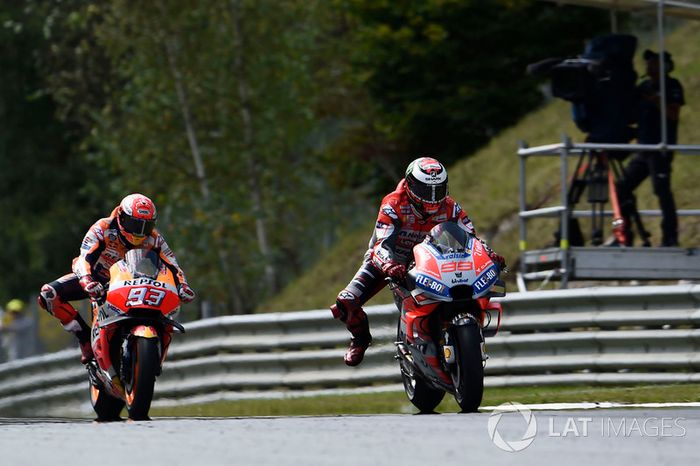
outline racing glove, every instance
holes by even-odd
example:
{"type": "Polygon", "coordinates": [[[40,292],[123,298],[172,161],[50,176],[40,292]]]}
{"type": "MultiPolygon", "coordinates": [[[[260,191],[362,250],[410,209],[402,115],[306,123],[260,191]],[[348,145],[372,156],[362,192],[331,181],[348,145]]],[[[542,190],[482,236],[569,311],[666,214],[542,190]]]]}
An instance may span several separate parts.
{"type": "Polygon", "coordinates": [[[507,267],[506,262],[504,257],[498,254],[491,250],[492,251],[488,251],[488,255],[493,262],[497,264],[502,271],[506,269],[507,267]]]}
{"type": "Polygon", "coordinates": [[[188,303],[194,300],[196,296],[194,291],[185,281],[179,285],[178,290],[178,294],[183,304],[184,303],[188,303]]]}
{"type": "Polygon", "coordinates": [[[394,261],[388,261],[382,264],[381,270],[384,274],[389,277],[395,280],[400,281],[404,281],[406,277],[407,271],[405,266],[394,261]]]}
{"type": "Polygon", "coordinates": [[[489,257],[494,263],[498,265],[501,271],[505,271],[507,268],[506,262],[504,257],[496,253],[484,240],[480,239],[489,257]]]}
{"type": "Polygon", "coordinates": [[[99,282],[94,280],[91,275],[86,275],[79,280],[80,285],[92,300],[98,300],[104,296],[105,292],[103,285],[99,282]]]}

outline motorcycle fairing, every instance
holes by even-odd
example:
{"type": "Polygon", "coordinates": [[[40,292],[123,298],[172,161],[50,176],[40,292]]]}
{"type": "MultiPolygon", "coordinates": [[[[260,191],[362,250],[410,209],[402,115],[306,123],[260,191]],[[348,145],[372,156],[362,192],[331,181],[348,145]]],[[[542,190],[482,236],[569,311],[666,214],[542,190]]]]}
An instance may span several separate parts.
{"type": "Polygon", "coordinates": [[[110,282],[107,301],[119,309],[125,311],[134,307],[159,310],[166,315],[178,308],[180,302],[173,273],[168,268],[162,268],[155,279],[148,277],[136,277],[128,270],[119,266],[117,262],[110,270],[110,282]]]}
{"type": "MultiPolygon", "coordinates": [[[[113,316],[102,320],[98,320],[97,325],[100,328],[106,328],[116,323],[128,320],[143,320],[143,317],[137,317],[126,314],[121,314],[119,315],[113,316]]],[[[181,333],[185,333],[185,329],[180,323],[169,318],[165,316],[158,316],[157,320],[166,326],[171,326],[176,329],[181,333]]]]}
{"type": "Polygon", "coordinates": [[[491,337],[495,336],[500,328],[500,326],[502,315],[502,307],[501,303],[492,302],[487,298],[479,298],[477,301],[484,312],[482,315],[482,320],[481,324],[482,328],[482,333],[484,337],[491,337]],[[495,327],[491,325],[491,320],[494,313],[497,314],[497,321],[495,327]],[[486,324],[483,321],[488,312],[489,320],[486,324]]]}
{"type": "Polygon", "coordinates": [[[421,332],[416,326],[415,319],[429,316],[438,306],[440,302],[436,302],[424,305],[418,305],[415,301],[412,296],[408,296],[403,300],[402,307],[402,315],[403,317],[402,324],[405,324],[405,332],[409,342],[413,342],[416,334],[421,332]]]}
{"type": "Polygon", "coordinates": [[[498,280],[498,269],[486,252],[481,242],[471,235],[464,251],[453,252],[445,254],[427,240],[414,247],[415,266],[409,273],[411,279],[415,286],[412,293],[417,302],[443,301],[447,302],[454,301],[450,289],[459,285],[472,286],[471,297],[475,299],[486,295],[498,280]]]}
{"type": "Polygon", "coordinates": [[[408,346],[410,352],[413,357],[413,362],[420,370],[422,376],[430,379],[448,391],[454,390],[451,378],[445,371],[434,369],[442,364],[439,353],[438,346],[433,342],[416,341],[415,343],[408,346]]]}
{"type": "Polygon", "coordinates": [[[409,295],[403,301],[401,307],[400,330],[406,337],[406,347],[411,354],[414,363],[420,370],[421,375],[428,378],[448,390],[452,390],[452,383],[448,374],[443,371],[433,369],[441,366],[440,353],[441,349],[430,335],[429,317],[440,303],[435,303],[422,306],[417,306],[413,298],[409,295]]]}
{"type": "Polygon", "coordinates": [[[415,263],[415,267],[424,273],[429,275],[436,279],[440,280],[441,276],[435,255],[431,251],[427,249],[427,243],[423,242],[414,246],[413,250],[415,263]]]}

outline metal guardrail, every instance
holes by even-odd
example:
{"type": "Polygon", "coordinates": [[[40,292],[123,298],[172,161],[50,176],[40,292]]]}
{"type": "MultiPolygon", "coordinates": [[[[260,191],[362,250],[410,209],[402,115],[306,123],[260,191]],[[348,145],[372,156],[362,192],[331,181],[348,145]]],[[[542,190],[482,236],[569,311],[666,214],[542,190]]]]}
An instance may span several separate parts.
{"type": "MultiPolygon", "coordinates": [[[[486,342],[490,357],[486,369],[486,386],[512,386],[538,384],[604,384],[700,382],[700,284],[656,287],[593,288],[511,294],[503,299],[504,313],[500,334],[486,342]]],[[[348,335],[347,331],[324,310],[213,318],[186,324],[187,334],[175,336],[162,376],[157,380],[155,407],[211,400],[297,396],[306,393],[330,392],[361,388],[382,390],[400,383],[399,371],[393,359],[397,312],[393,305],[367,307],[375,342],[360,367],[350,369],[341,362],[348,335]]],[[[77,348],[0,365],[0,415],[89,415],[86,372],[80,364],[77,348]]]]}

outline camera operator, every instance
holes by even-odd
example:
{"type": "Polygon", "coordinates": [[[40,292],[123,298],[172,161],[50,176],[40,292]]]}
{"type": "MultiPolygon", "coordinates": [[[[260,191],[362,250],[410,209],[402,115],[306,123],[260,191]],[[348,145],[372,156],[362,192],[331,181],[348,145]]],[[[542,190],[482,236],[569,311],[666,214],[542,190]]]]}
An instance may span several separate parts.
{"type": "MultiPolygon", "coordinates": [[[[674,152],[668,151],[640,152],[629,162],[616,186],[625,227],[627,247],[633,244],[633,237],[630,228],[630,217],[636,209],[636,202],[633,192],[647,176],[651,177],[655,194],[658,198],[662,216],[662,247],[678,246],[677,221],[676,207],[670,184],[671,166],[674,152]]],[[[638,95],[637,106],[637,139],[640,144],[659,144],[661,140],[661,107],[659,54],[650,50],[645,50],[643,57],[645,61],[647,78],[637,86],[638,95]]],[[[680,82],[668,75],[674,68],[670,53],[664,52],[665,85],[667,140],[667,144],[676,144],[680,109],[684,102],[683,88],[680,82]]]]}

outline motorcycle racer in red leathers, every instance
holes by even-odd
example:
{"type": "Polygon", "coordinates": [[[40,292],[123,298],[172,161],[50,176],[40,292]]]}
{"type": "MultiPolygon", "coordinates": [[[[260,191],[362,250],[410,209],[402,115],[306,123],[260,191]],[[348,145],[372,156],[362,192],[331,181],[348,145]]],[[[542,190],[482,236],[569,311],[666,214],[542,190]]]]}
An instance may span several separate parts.
{"type": "MultiPolygon", "coordinates": [[[[345,364],[355,366],[361,363],[365,352],[372,340],[367,315],[361,307],[386,285],[386,276],[401,281],[405,279],[408,265],[412,260],[412,247],[421,242],[432,228],[439,223],[453,221],[470,233],[476,234],[474,227],[466,212],[448,194],[448,179],[445,167],[434,158],[421,157],[408,164],[404,179],[400,181],[395,190],[384,197],[381,203],[375,228],[362,264],[349,284],[338,294],[335,304],[330,307],[333,316],[343,322],[352,335],[349,348],[344,357],[345,364]]],[[[484,243],[490,258],[501,267],[505,268],[505,259],[494,252],[484,243]]]]}
{"type": "Polygon", "coordinates": [[[92,225],[83,239],[79,256],[74,259],[72,265],[72,272],[42,286],[38,300],[40,306],[58,319],[66,330],[76,335],[82,352],[81,362],[86,365],[93,357],[90,339],[90,328],[77,311],[69,302],[89,298],[98,300],[106,294],[106,286],[109,281],[109,270],[112,265],[125,257],[126,252],[132,249],[143,249],[154,250],[176,277],[178,293],[182,302],[187,303],[195,299],[195,294],[188,284],[184,274],[178,264],[174,254],[163,237],[155,228],[157,213],[154,203],[147,196],[136,193],[126,196],[107,218],[102,218],[92,225]]]}

